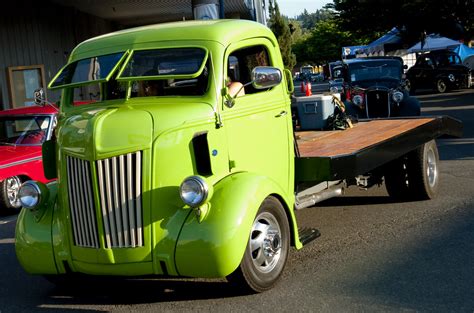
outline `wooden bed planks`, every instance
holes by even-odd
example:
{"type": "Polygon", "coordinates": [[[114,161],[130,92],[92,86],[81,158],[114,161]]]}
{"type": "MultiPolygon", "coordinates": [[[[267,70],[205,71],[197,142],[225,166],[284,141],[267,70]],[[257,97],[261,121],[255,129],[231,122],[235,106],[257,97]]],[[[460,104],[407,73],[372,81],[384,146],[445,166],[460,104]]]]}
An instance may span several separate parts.
{"type": "Polygon", "coordinates": [[[333,157],[333,156],[350,154],[397,136],[434,120],[434,118],[420,118],[416,119],[373,120],[356,123],[353,128],[339,131],[302,131],[296,132],[296,136],[300,154],[300,157],[333,157]]]}

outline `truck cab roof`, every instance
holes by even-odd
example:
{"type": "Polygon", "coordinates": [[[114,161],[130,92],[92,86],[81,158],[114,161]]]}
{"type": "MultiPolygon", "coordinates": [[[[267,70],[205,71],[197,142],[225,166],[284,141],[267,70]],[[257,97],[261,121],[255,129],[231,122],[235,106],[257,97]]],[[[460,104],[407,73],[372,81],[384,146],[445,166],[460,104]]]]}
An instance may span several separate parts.
{"type": "Polygon", "coordinates": [[[269,28],[261,24],[252,21],[242,20],[212,20],[210,21],[189,21],[158,24],[128,29],[92,38],[83,42],[77,46],[71,54],[70,62],[98,55],[103,55],[119,51],[125,51],[131,49],[145,49],[158,42],[166,42],[168,46],[177,45],[181,41],[214,41],[226,46],[232,43],[246,38],[265,37],[270,39],[275,46],[278,45],[273,34],[269,28]]]}

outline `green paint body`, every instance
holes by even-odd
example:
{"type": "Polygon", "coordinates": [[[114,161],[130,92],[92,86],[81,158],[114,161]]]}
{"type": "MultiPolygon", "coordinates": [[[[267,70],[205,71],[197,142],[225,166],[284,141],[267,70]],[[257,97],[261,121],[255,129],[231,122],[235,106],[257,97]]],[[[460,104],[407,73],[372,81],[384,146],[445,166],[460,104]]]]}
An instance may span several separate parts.
{"type": "Polygon", "coordinates": [[[71,85],[63,89],[61,107],[56,135],[57,140],[45,157],[55,159],[44,163],[57,168],[48,170],[49,174],[57,172],[57,183],[51,184],[48,202],[41,207],[41,216],[24,209],[18,219],[16,238],[16,251],[21,264],[27,272],[34,274],[60,274],[70,271],[96,275],[119,275],[134,276],[155,274],[160,275],[203,277],[223,277],[233,272],[239,265],[249,238],[251,226],[262,201],[270,195],[276,196],[287,210],[295,247],[301,248],[294,213],[294,158],[291,113],[277,118],[282,111],[290,112],[289,83],[286,74],[280,84],[268,90],[237,98],[232,109],[224,105],[226,77],[225,61],[232,51],[254,45],[263,45],[267,48],[272,65],[284,71],[277,40],[269,29],[257,23],[239,20],[219,20],[172,23],[126,30],[87,40],[76,47],[70,57],[69,63],[91,57],[133,50],[183,47],[202,47],[207,51],[210,64],[208,91],[203,96],[169,97],[147,97],[97,102],[81,106],[72,106],[71,85]],[[105,236],[101,212],[97,179],[92,181],[100,248],[87,248],[74,245],[69,199],[66,155],[90,162],[92,177],[97,177],[96,161],[142,150],[142,180],[143,246],[134,248],[105,248],[105,236]],[[213,189],[212,197],[198,210],[185,206],[179,195],[179,186],[186,177],[197,174],[192,142],[196,134],[207,133],[211,173],[204,178],[213,189]]]}

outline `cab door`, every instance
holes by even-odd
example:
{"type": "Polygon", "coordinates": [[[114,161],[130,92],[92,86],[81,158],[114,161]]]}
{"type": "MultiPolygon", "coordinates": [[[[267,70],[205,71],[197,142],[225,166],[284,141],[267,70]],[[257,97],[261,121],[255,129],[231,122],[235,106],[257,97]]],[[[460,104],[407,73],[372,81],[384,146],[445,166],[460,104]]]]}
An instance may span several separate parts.
{"type": "Polygon", "coordinates": [[[283,82],[276,86],[268,89],[260,90],[255,89],[251,84],[235,92],[235,85],[245,84],[251,81],[251,71],[256,66],[274,66],[282,69],[281,58],[275,54],[275,48],[269,40],[259,38],[245,41],[230,45],[226,51],[224,63],[225,65],[224,72],[225,85],[229,86],[228,91],[235,93],[235,98],[232,104],[224,100],[222,114],[228,142],[229,152],[229,168],[231,172],[245,171],[268,177],[278,184],[287,192],[292,188],[293,177],[290,173],[290,164],[293,160],[291,129],[291,122],[290,101],[283,82]]]}

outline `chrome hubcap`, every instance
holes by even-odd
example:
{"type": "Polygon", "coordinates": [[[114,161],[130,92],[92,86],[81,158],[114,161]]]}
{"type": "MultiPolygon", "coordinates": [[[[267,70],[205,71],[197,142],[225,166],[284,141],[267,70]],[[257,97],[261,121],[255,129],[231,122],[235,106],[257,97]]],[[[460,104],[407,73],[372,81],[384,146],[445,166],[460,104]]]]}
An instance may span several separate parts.
{"type": "Polygon", "coordinates": [[[431,188],[434,186],[437,180],[438,175],[438,171],[435,154],[433,150],[431,148],[427,153],[427,164],[426,173],[428,178],[428,182],[431,188]]]}
{"type": "Polygon", "coordinates": [[[440,91],[444,91],[446,89],[446,85],[443,81],[439,81],[438,84],[438,90],[440,91]]]}
{"type": "Polygon", "coordinates": [[[279,224],[273,215],[267,212],[264,212],[259,215],[254,222],[250,236],[250,244],[249,246],[253,262],[256,269],[262,273],[267,273],[272,271],[278,263],[281,256],[281,232],[279,224]]]}
{"type": "Polygon", "coordinates": [[[21,182],[18,177],[10,177],[6,179],[6,187],[7,197],[9,204],[13,207],[17,208],[21,205],[18,197],[18,193],[20,188],[21,182]]]}

